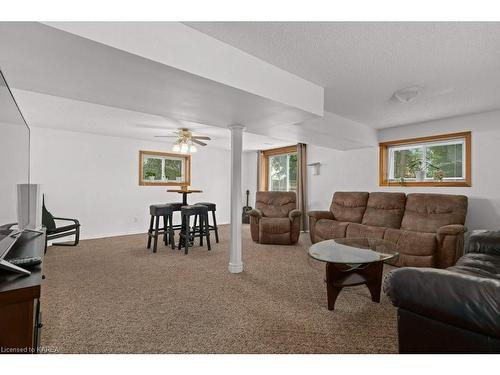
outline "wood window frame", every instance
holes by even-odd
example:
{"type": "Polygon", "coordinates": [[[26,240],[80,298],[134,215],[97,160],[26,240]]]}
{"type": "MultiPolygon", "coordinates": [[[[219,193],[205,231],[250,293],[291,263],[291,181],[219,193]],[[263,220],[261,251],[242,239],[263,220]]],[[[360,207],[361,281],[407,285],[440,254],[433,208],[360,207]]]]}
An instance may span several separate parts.
{"type": "Polygon", "coordinates": [[[259,190],[269,191],[269,160],[270,156],[292,153],[297,153],[298,149],[296,144],[292,146],[288,146],[277,148],[265,150],[261,151],[261,169],[260,167],[261,174],[260,178],[261,182],[261,187],[260,185],[259,190]]]}
{"type": "Polygon", "coordinates": [[[191,179],[191,155],[187,154],[173,153],[139,150],[139,185],[142,186],[189,186],[191,179]],[[167,157],[184,158],[184,173],[185,179],[181,182],[151,181],[147,181],[143,179],[143,160],[144,156],[156,156],[167,157]]]}
{"type": "Polygon", "coordinates": [[[467,132],[462,132],[423,137],[383,142],[379,143],[379,186],[385,186],[431,187],[471,187],[471,131],[467,132]],[[389,158],[388,151],[389,147],[410,144],[414,144],[438,141],[444,141],[460,138],[465,139],[465,176],[464,180],[458,181],[406,181],[403,183],[396,181],[390,181],[388,178],[388,162],[389,158]]]}

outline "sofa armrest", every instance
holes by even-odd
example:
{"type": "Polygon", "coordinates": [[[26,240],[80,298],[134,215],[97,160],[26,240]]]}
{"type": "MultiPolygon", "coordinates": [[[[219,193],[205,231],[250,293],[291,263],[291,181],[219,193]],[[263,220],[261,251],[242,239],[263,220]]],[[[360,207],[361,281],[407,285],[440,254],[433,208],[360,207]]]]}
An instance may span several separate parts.
{"type": "Polygon", "coordinates": [[[248,212],[249,215],[259,219],[262,217],[262,212],[260,210],[256,209],[253,209],[248,212]]]}
{"type": "Polygon", "coordinates": [[[470,252],[480,253],[500,256],[500,231],[485,231],[479,232],[473,232],[469,237],[468,242],[468,246],[467,251],[470,252]]]}
{"type": "Polygon", "coordinates": [[[448,225],[440,227],[437,231],[436,236],[438,247],[436,267],[440,268],[447,268],[453,266],[456,262],[464,253],[464,238],[465,226],[457,224],[455,225],[448,225]]]}
{"type": "Polygon", "coordinates": [[[289,212],[289,218],[292,222],[295,218],[299,218],[302,214],[300,210],[296,209],[295,209],[289,212]]]}
{"type": "Polygon", "coordinates": [[[437,231],[438,236],[439,235],[456,235],[463,234],[466,230],[464,226],[459,224],[455,224],[451,225],[448,225],[440,227],[437,231]]]}
{"type": "Polygon", "coordinates": [[[325,219],[334,220],[334,215],[329,211],[310,211],[308,212],[309,220],[309,230],[311,241],[312,243],[316,243],[319,239],[316,238],[316,225],[317,221],[321,219],[325,219]]]}
{"type": "Polygon", "coordinates": [[[309,217],[317,219],[317,220],[322,219],[329,219],[333,220],[334,218],[332,212],[328,211],[309,211],[308,214],[309,217]]]}
{"type": "Polygon", "coordinates": [[[259,242],[259,226],[260,218],[262,218],[262,212],[257,209],[253,209],[248,212],[248,213],[250,217],[250,228],[252,240],[255,242],[259,242]]]}
{"type": "Polygon", "coordinates": [[[500,311],[500,280],[492,279],[457,273],[452,271],[429,268],[416,268],[408,267],[391,271],[385,278],[383,288],[385,293],[390,299],[394,306],[443,322],[491,336],[500,337],[500,319],[498,319],[498,311],[500,311]]]}

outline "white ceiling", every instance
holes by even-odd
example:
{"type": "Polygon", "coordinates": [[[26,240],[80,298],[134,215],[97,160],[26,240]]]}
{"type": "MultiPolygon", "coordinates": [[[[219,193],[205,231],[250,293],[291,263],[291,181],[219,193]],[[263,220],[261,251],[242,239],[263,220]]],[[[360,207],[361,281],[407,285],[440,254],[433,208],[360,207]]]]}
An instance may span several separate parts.
{"type": "MultiPolygon", "coordinates": [[[[212,140],[208,142],[208,147],[213,147],[225,149],[230,149],[230,133],[228,129],[180,120],[108,106],[16,89],[14,89],[13,93],[20,106],[27,121],[30,126],[59,129],[130,138],[159,142],[165,144],[165,148],[170,149],[175,139],[159,139],[154,137],[158,135],[172,135],[179,127],[186,127],[192,130],[197,135],[211,136],[212,140]]],[[[243,140],[243,147],[245,151],[279,147],[292,144],[288,141],[277,139],[245,132],[243,140]]]]}
{"type": "Polygon", "coordinates": [[[163,126],[169,131],[187,125],[215,138],[212,146],[229,148],[229,133],[227,126],[236,123],[245,124],[249,132],[244,143],[247,150],[293,144],[296,140],[287,138],[281,140],[271,137],[268,131],[273,123],[294,124],[312,116],[304,111],[173,68],[42,24],[31,23],[0,23],[0,65],[21,107],[31,125],[155,140],[154,135],[160,133],[163,126]],[[257,129],[256,134],[251,134],[253,128],[257,129]]]}
{"type": "Polygon", "coordinates": [[[394,23],[366,22],[187,22],[185,24],[264,60],[278,67],[325,87],[325,110],[375,128],[382,128],[496,109],[500,107],[500,23],[473,22],[463,23],[398,22],[394,23]],[[421,94],[414,102],[407,104],[397,103],[391,99],[393,92],[409,86],[421,87],[421,94]]]}

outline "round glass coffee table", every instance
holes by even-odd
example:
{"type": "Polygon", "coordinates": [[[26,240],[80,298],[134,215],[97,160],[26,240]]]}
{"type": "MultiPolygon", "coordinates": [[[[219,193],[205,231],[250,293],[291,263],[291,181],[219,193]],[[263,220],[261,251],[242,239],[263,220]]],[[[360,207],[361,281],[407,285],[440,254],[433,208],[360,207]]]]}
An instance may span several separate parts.
{"type": "Polygon", "coordinates": [[[383,262],[393,263],[399,254],[394,243],[382,239],[362,238],[341,238],[339,239],[327,240],[312,245],[309,250],[309,255],[313,258],[320,261],[326,262],[326,281],[327,287],[328,309],[333,310],[337,298],[341,290],[345,287],[361,285],[365,284],[368,288],[373,302],[380,302],[380,297],[382,278],[383,262]]]}

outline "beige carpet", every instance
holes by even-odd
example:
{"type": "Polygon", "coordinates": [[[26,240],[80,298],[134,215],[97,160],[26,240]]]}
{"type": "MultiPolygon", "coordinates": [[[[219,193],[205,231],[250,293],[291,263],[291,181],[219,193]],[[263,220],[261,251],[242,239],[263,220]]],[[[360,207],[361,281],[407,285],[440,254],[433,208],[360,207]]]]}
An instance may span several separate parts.
{"type": "Polygon", "coordinates": [[[392,353],[397,351],[396,312],[384,295],[380,304],[372,302],[365,286],[344,289],[337,300],[335,312],[326,309],[326,290],[324,282],[324,264],[310,259],[306,252],[309,242],[308,235],[303,236],[298,246],[255,245],[250,238],[248,225],[243,227],[243,244],[244,272],[236,275],[228,273],[228,226],[221,226],[221,243],[213,245],[211,252],[197,246],[191,249],[189,255],[161,246],[156,254],[145,248],[146,240],[145,234],[84,241],[76,248],[49,247],[44,266],[46,277],[43,285],[42,304],[44,325],[41,344],[68,353],[392,353]]]}

